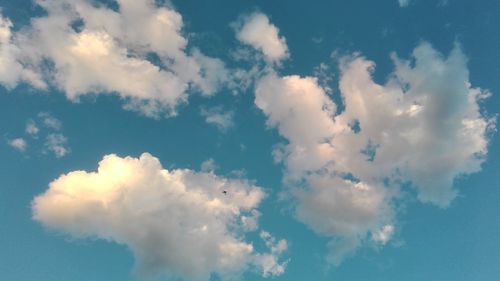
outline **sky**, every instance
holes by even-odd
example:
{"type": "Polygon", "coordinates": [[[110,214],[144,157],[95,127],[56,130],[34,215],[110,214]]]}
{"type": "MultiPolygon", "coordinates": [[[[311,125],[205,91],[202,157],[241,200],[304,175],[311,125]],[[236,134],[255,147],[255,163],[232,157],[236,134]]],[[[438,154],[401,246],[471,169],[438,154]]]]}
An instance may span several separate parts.
{"type": "Polygon", "coordinates": [[[500,61],[499,2],[492,0],[271,1],[53,0],[1,0],[0,13],[0,280],[74,281],[179,280],[193,281],[248,280],[419,281],[423,280],[492,281],[500,277],[500,165],[496,160],[500,155],[496,125],[500,104],[500,61]]]}

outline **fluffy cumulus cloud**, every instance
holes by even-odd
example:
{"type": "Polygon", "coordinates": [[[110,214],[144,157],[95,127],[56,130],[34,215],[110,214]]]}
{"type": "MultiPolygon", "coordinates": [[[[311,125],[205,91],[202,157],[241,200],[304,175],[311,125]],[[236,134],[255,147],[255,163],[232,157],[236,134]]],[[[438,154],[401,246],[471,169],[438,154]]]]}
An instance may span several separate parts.
{"type": "Polygon", "coordinates": [[[174,278],[178,277],[188,280],[208,280],[211,274],[216,274],[224,280],[235,278],[245,270],[257,270],[264,276],[275,276],[283,273],[287,262],[279,262],[279,257],[287,248],[286,240],[278,240],[266,232],[261,232],[262,244],[269,249],[263,252],[256,251],[252,243],[245,241],[245,232],[257,230],[257,225],[250,229],[245,222],[258,217],[257,207],[264,196],[262,189],[247,181],[223,178],[216,175],[212,172],[197,172],[190,170],[169,170],[163,169],[158,159],[146,153],[137,158],[108,155],[103,158],[96,172],[74,171],[64,175],[51,182],[47,191],[34,199],[32,206],[34,219],[51,228],[65,232],[77,238],[93,237],[114,241],[128,246],[134,254],[138,272],[150,275],[165,274],[174,278]]]}
{"type": "Polygon", "coordinates": [[[46,88],[48,84],[62,90],[70,100],[78,100],[82,95],[109,93],[118,95],[126,101],[125,108],[141,112],[149,116],[175,115],[176,106],[186,101],[188,90],[200,91],[203,95],[212,95],[226,76],[224,65],[220,60],[208,57],[195,48],[188,48],[188,40],[182,35],[183,21],[181,15],[171,8],[164,6],[158,7],[153,0],[118,0],[116,9],[88,0],[39,1],[35,2],[46,11],[47,15],[31,19],[31,24],[22,28],[19,32],[12,33],[12,23],[7,19],[1,17],[0,24],[0,73],[0,82],[6,86],[11,88],[21,81],[27,82],[38,88],[46,88]]]}
{"type": "MultiPolygon", "coordinates": [[[[62,122],[58,119],[53,116],[50,113],[46,112],[39,112],[38,117],[44,126],[48,129],[56,130],[57,131],[61,129],[62,127],[62,122]]],[[[32,130],[36,128],[36,133],[38,133],[38,131],[36,127],[36,124],[32,123],[28,125],[32,125],[35,127],[33,128],[29,128],[29,130],[32,130]]],[[[27,131],[28,133],[28,129],[27,127],[27,131]]]]}
{"type": "Polygon", "coordinates": [[[262,52],[267,60],[273,62],[277,62],[286,58],[289,56],[288,49],[285,38],[280,36],[278,28],[272,24],[267,16],[261,13],[254,13],[245,17],[244,17],[237,27],[237,37],[241,42],[249,45],[262,52]]]}
{"type": "Polygon", "coordinates": [[[340,111],[325,89],[320,86],[317,79],[312,77],[287,76],[281,77],[272,72],[261,78],[256,87],[255,102],[267,117],[268,126],[277,128],[288,143],[278,146],[274,154],[276,160],[284,162],[287,168],[285,182],[294,187],[291,192],[296,200],[296,217],[318,233],[332,238],[330,260],[336,264],[365,242],[386,244],[395,231],[394,223],[395,211],[392,204],[400,198],[402,186],[410,186],[414,188],[420,201],[446,208],[458,194],[452,185],[458,177],[478,172],[487,154],[488,134],[495,126],[494,120],[487,117],[481,112],[480,102],[488,96],[488,92],[471,86],[465,56],[457,45],[448,56],[442,55],[426,43],[422,43],[413,50],[412,59],[404,60],[393,55],[395,69],[385,84],[378,84],[371,78],[376,64],[360,56],[343,57],[340,62],[341,73],[339,87],[343,103],[340,111]]]}
{"type": "Polygon", "coordinates": [[[69,153],[70,153],[70,150],[67,145],[67,138],[63,135],[59,133],[52,133],[47,135],[46,140],[44,145],[45,145],[46,152],[50,152],[54,154],[57,158],[59,158],[63,157],[69,153]]]}

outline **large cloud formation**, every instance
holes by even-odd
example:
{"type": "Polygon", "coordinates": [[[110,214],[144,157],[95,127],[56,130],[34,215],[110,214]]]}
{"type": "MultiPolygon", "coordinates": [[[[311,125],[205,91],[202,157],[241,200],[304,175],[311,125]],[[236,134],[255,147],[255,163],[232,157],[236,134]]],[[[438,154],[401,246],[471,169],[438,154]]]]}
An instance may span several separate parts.
{"type": "Polygon", "coordinates": [[[400,187],[409,185],[415,189],[419,200],[446,208],[457,195],[452,183],[460,176],[478,172],[487,154],[488,131],[494,129],[494,120],[483,116],[478,103],[489,95],[487,91],[471,87],[465,56],[457,45],[446,58],[427,43],[421,43],[413,52],[411,60],[403,60],[393,55],[395,69],[385,84],[381,85],[372,80],[375,63],[359,56],[344,57],[340,62],[341,75],[339,85],[343,104],[338,107],[314,77],[289,76],[281,77],[272,72],[261,78],[256,87],[255,104],[266,114],[269,127],[276,127],[288,143],[278,147],[274,153],[276,160],[284,162],[287,168],[285,182],[293,186],[292,193],[297,200],[296,216],[319,234],[332,237],[330,261],[337,264],[366,240],[382,244],[389,242],[394,230],[395,211],[392,205],[400,195],[400,187]]]}
{"type": "Polygon", "coordinates": [[[205,56],[195,48],[188,48],[188,40],[182,35],[183,21],[181,15],[171,8],[157,6],[153,0],[116,0],[117,9],[89,0],[36,0],[35,2],[46,11],[47,15],[31,19],[31,24],[16,32],[12,32],[12,23],[4,17],[0,18],[0,83],[10,88],[14,87],[20,82],[26,82],[40,89],[45,89],[50,85],[64,91],[69,99],[76,100],[83,95],[109,93],[116,94],[126,100],[126,108],[154,117],[175,114],[177,105],[187,100],[187,92],[192,89],[207,95],[212,95],[218,88],[221,81],[225,80],[227,74],[222,61],[205,56]]]}
{"type": "Polygon", "coordinates": [[[258,230],[257,221],[259,214],[256,208],[265,195],[260,188],[246,181],[221,178],[212,173],[200,173],[189,170],[170,170],[163,169],[158,159],[144,152],[139,158],[127,157],[123,158],[113,155],[106,155],[100,163],[97,172],[74,171],[64,175],[51,182],[47,191],[34,199],[32,206],[34,219],[51,228],[65,232],[77,238],[96,237],[127,245],[134,252],[139,272],[155,275],[164,274],[189,280],[208,280],[212,272],[225,280],[235,278],[245,270],[253,268],[259,270],[264,277],[283,274],[287,262],[279,262],[279,257],[287,248],[286,240],[277,240],[267,232],[261,231],[262,244],[270,250],[263,253],[256,251],[251,243],[245,241],[245,232],[258,230]]]}

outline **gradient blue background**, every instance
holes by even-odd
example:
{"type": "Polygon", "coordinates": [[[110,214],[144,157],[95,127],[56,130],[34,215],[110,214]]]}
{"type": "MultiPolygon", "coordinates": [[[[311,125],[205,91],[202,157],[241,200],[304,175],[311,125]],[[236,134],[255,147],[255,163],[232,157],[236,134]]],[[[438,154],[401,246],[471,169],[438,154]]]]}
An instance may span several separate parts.
{"type": "MultiPolygon", "coordinates": [[[[380,249],[362,249],[339,267],[328,268],[324,261],[326,238],[318,237],[303,225],[295,221],[277,197],[281,189],[282,167],[274,164],[271,155],[272,146],[281,140],[276,131],[266,129],[264,116],[254,105],[251,91],[235,96],[223,91],[211,100],[193,95],[188,105],[181,106],[178,117],[159,120],[149,119],[121,109],[121,102],[115,97],[101,97],[71,104],[60,92],[37,92],[24,85],[12,91],[0,88],[0,261],[0,281],[119,281],[134,280],[132,254],[125,246],[98,240],[72,240],[66,236],[46,230],[31,219],[30,203],[34,196],[44,191],[48,183],[63,173],[74,170],[94,170],[103,155],[113,153],[136,156],[143,152],[149,152],[160,159],[165,167],[198,168],[205,159],[213,158],[220,168],[217,172],[223,175],[238,169],[246,169],[248,178],[253,179],[270,194],[262,206],[261,227],[291,242],[287,272],[275,280],[402,281],[494,281],[500,279],[500,184],[500,145],[496,134],[492,139],[487,160],[481,172],[458,181],[456,185],[462,195],[446,210],[411,201],[398,218],[401,231],[397,234],[395,243],[380,249]],[[50,112],[63,122],[63,132],[68,138],[72,153],[60,159],[37,152],[22,154],[8,146],[5,140],[22,134],[27,120],[42,111],[50,112]],[[207,125],[199,114],[200,106],[220,105],[235,110],[235,127],[224,134],[207,125]]],[[[447,5],[440,6],[437,0],[415,0],[407,8],[400,8],[396,0],[295,1],[173,0],[174,7],[183,15],[186,33],[194,33],[190,41],[208,55],[221,58],[231,66],[227,51],[238,46],[230,24],[242,14],[258,10],[268,15],[286,39],[292,58],[284,64],[281,74],[311,75],[318,64],[325,63],[335,66],[329,55],[336,50],[345,53],[357,51],[377,63],[375,79],[382,83],[393,68],[389,55],[392,51],[406,58],[421,40],[429,41],[439,51],[447,53],[456,41],[460,43],[469,59],[470,80],[473,86],[489,89],[493,94],[483,105],[488,114],[500,113],[500,0],[449,0],[447,5]],[[322,38],[319,44],[313,38],[322,38]]],[[[16,29],[27,23],[30,17],[42,13],[28,0],[1,0],[2,13],[13,20],[16,29]]],[[[244,280],[262,280],[255,274],[247,273],[244,280]]]]}

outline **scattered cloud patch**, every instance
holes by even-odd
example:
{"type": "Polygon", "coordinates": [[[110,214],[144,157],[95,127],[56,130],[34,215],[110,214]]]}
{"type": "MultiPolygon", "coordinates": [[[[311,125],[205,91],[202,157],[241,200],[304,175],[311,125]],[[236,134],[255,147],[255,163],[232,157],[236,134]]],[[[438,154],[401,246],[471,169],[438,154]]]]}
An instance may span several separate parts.
{"type": "Polygon", "coordinates": [[[278,130],[289,143],[277,146],[273,153],[275,160],[283,162],[287,169],[284,182],[291,187],[291,193],[296,201],[296,217],[320,234],[331,237],[329,261],[338,264],[363,244],[373,242],[384,245],[388,243],[396,229],[394,203],[400,199],[400,190],[406,182],[417,191],[418,200],[446,208],[458,194],[452,184],[459,177],[480,171],[486,156],[490,132],[495,130],[495,120],[484,115],[480,107],[480,102],[489,96],[489,92],[471,86],[465,56],[458,45],[446,56],[439,53],[429,43],[422,43],[414,49],[411,59],[405,60],[393,55],[395,68],[385,85],[378,84],[371,79],[376,64],[358,55],[340,58],[340,71],[339,88],[344,104],[343,111],[338,112],[336,104],[328,95],[328,88],[322,87],[316,77],[285,76],[281,77],[271,71],[257,82],[255,94],[255,103],[267,117],[267,125],[278,130]]]}
{"type": "Polygon", "coordinates": [[[225,111],[220,105],[216,107],[208,108],[201,108],[200,112],[201,116],[205,118],[205,122],[209,124],[217,127],[220,131],[225,132],[234,126],[234,111],[225,111]]]}
{"type": "Polygon", "coordinates": [[[258,230],[258,221],[261,215],[261,213],[260,212],[256,210],[252,210],[248,215],[245,215],[241,216],[241,221],[243,228],[247,231],[254,231],[258,230]]]}
{"type": "Polygon", "coordinates": [[[246,270],[258,270],[262,276],[277,276],[284,272],[286,262],[279,262],[280,257],[287,248],[286,241],[273,238],[270,234],[265,234],[262,238],[268,249],[266,253],[256,251],[251,243],[245,240],[245,232],[257,230],[256,221],[250,226],[249,219],[258,217],[257,208],[264,196],[262,189],[245,180],[238,180],[219,177],[213,173],[197,172],[185,169],[169,170],[164,169],[157,158],[145,153],[138,158],[108,155],[103,158],[96,172],[74,171],[64,175],[51,182],[47,191],[34,199],[32,204],[33,218],[50,228],[64,232],[76,238],[99,238],[125,245],[131,249],[136,259],[136,270],[140,273],[152,276],[162,275],[189,280],[208,280],[213,273],[225,280],[237,278],[246,270]]]}
{"type": "Polygon", "coordinates": [[[319,65],[314,68],[314,73],[313,71],[314,77],[318,78],[318,83],[328,94],[332,94],[333,90],[331,86],[334,80],[334,77],[332,73],[329,65],[325,63],[320,63],[319,65]]]}
{"type": "Polygon", "coordinates": [[[260,77],[263,71],[261,66],[258,65],[259,58],[253,59],[248,58],[253,66],[248,70],[241,68],[234,69],[231,74],[231,79],[229,80],[228,87],[232,92],[235,95],[246,92],[254,85],[256,80],[260,77]]]}
{"type": "Polygon", "coordinates": [[[271,62],[278,62],[289,57],[288,47],[285,38],[279,35],[279,30],[275,25],[271,23],[268,17],[262,13],[257,12],[246,16],[237,25],[236,31],[238,40],[245,44],[249,45],[263,53],[266,59],[271,62]]]}
{"type": "Polygon", "coordinates": [[[202,162],[201,167],[200,167],[202,172],[208,173],[210,172],[214,172],[218,167],[213,158],[211,158],[202,162]]]}

